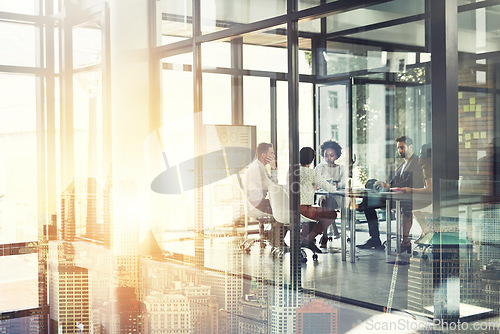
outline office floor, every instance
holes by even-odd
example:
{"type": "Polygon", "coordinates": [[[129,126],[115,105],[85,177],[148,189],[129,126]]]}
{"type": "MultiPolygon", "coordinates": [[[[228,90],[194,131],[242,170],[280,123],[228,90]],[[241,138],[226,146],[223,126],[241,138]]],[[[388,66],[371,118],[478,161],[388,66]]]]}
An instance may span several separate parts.
{"type": "MultiPolygon", "coordinates": [[[[338,303],[339,307],[350,310],[353,318],[343,325],[349,327],[350,333],[353,328],[366,329],[366,320],[385,316],[390,318],[395,315],[403,320],[429,322],[428,318],[419,316],[407,311],[408,289],[408,274],[410,255],[406,253],[399,256],[398,266],[395,266],[396,255],[387,255],[385,250],[356,250],[356,263],[349,263],[349,253],[346,261],[341,261],[340,244],[340,239],[329,242],[330,252],[323,254],[319,254],[317,262],[312,260],[312,252],[306,250],[308,261],[300,265],[302,287],[307,293],[338,303]],[[383,312],[388,306],[392,306],[392,315],[383,312]],[[392,282],[393,288],[392,299],[390,299],[392,282]]],[[[204,266],[209,269],[244,276],[248,278],[258,278],[275,286],[289,281],[290,269],[290,254],[286,253],[281,257],[272,256],[270,247],[263,247],[258,243],[254,244],[249,254],[240,249],[242,237],[215,237],[204,240],[204,266]]],[[[194,256],[194,241],[188,238],[182,241],[163,243],[164,248],[173,254],[177,253],[194,256]]],[[[366,224],[357,224],[357,244],[364,243],[369,237],[366,224]]],[[[380,222],[381,240],[385,241],[385,222],[380,222]]],[[[421,233],[417,226],[412,232],[414,239],[421,233]]],[[[499,318],[490,318],[476,321],[495,321],[500,324],[499,318]]],[[[394,250],[395,244],[394,238],[392,244],[394,250]]]]}
{"type": "MultiPolygon", "coordinates": [[[[303,288],[313,290],[330,298],[357,301],[368,307],[381,310],[388,305],[390,288],[394,270],[396,255],[387,255],[385,250],[356,250],[356,263],[349,263],[349,253],[345,262],[341,260],[340,245],[340,239],[328,242],[329,252],[324,254],[318,254],[317,262],[312,260],[312,252],[306,249],[308,261],[301,265],[301,278],[303,288]]],[[[239,237],[215,237],[205,239],[204,257],[205,267],[223,271],[228,271],[238,274],[242,273],[254,277],[261,277],[266,280],[274,281],[277,276],[287,279],[290,271],[290,255],[288,252],[281,258],[271,256],[271,247],[262,247],[258,242],[253,245],[249,254],[241,250],[239,246],[243,239],[239,237]]],[[[407,276],[409,265],[409,254],[405,253],[399,259],[392,303],[392,308],[403,310],[407,308],[407,276]]],[[[187,238],[181,241],[163,243],[163,247],[169,252],[191,256],[195,255],[193,239],[187,238]]],[[[367,224],[357,224],[357,244],[364,243],[369,237],[367,231],[367,224]]],[[[385,241],[385,222],[380,221],[381,240],[385,241]]],[[[284,241],[289,242],[289,234],[284,241]]],[[[395,248],[394,238],[391,246],[395,248]]]]}

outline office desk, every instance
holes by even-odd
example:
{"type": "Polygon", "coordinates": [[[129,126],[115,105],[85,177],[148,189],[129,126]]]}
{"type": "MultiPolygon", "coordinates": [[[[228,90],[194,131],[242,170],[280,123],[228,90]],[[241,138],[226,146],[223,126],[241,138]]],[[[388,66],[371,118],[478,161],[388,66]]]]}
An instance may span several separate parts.
{"type": "Polygon", "coordinates": [[[396,243],[396,253],[400,254],[400,243],[402,232],[401,205],[401,201],[428,201],[429,195],[424,195],[420,194],[416,196],[413,194],[396,191],[386,192],[378,192],[367,189],[354,188],[352,189],[339,190],[333,193],[329,193],[319,190],[317,194],[327,195],[328,194],[337,195],[343,200],[340,204],[341,216],[341,247],[342,261],[346,261],[347,257],[347,247],[346,234],[347,224],[349,224],[350,240],[350,262],[355,263],[356,239],[355,227],[356,219],[356,198],[364,199],[369,198],[375,200],[385,200],[386,220],[387,218],[386,231],[387,236],[386,249],[387,254],[391,256],[392,242],[391,237],[392,233],[391,228],[391,210],[392,202],[395,201],[396,217],[396,236],[398,241],[396,243]]]}

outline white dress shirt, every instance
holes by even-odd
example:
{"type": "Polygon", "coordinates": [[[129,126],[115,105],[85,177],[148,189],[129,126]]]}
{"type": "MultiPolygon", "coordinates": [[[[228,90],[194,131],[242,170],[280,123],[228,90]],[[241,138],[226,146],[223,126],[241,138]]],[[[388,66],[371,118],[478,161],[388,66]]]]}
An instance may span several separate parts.
{"type": "Polygon", "coordinates": [[[337,188],[340,189],[346,188],[345,187],[346,180],[345,175],[345,170],[342,165],[337,165],[334,167],[329,166],[326,162],[323,162],[318,165],[317,165],[315,169],[318,173],[318,174],[322,176],[329,181],[331,180],[332,181],[337,182],[337,188]]]}
{"type": "Polygon", "coordinates": [[[256,159],[249,166],[245,173],[246,192],[247,192],[248,199],[253,205],[257,205],[266,197],[268,190],[269,185],[272,183],[277,183],[277,175],[276,170],[271,170],[271,173],[269,173],[263,163],[256,159]]]}

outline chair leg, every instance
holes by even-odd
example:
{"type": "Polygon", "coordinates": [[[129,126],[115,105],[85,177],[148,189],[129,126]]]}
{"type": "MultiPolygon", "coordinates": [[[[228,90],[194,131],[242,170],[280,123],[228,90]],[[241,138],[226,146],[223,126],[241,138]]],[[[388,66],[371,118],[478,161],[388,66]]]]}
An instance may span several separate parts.
{"type": "MultiPolygon", "coordinates": [[[[268,246],[274,247],[274,240],[279,240],[274,235],[276,232],[273,226],[270,231],[265,231],[265,224],[269,222],[269,220],[262,219],[258,219],[259,224],[259,234],[258,238],[249,238],[242,242],[240,246],[241,249],[248,253],[250,253],[252,247],[256,242],[260,243],[261,247],[264,248],[268,246]]],[[[275,224],[270,223],[273,225],[275,224]]]]}

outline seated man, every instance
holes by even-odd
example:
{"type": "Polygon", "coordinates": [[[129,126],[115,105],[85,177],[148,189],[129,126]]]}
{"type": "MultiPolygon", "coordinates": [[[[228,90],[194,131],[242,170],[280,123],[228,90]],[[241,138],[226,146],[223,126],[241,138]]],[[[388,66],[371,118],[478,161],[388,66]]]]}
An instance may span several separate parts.
{"type": "MultiPolygon", "coordinates": [[[[401,187],[422,188],[424,185],[422,170],[419,164],[419,157],[413,153],[413,141],[410,137],[400,136],[396,141],[399,154],[404,160],[397,168],[394,176],[390,182],[390,185],[384,184],[387,188],[392,187],[401,187]]],[[[364,212],[368,223],[370,238],[365,244],[356,246],[363,249],[384,249],[380,239],[378,219],[375,209],[380,208],[381,205],[372,206],[366,204],[370,200],[362,202],[357,209],[364,212]]],[[[412,218],[412,203],[409,201],[402,204],[403,220],[405,222],[412,218]]],[[[409,231],[404,231],[403,237],[403,241],[401,245],[401,252],[406,251],[411,252],[408,236],[409,231]]],[[[404,226],[409,224],[402,223],[404,226]]],[[[390,220],[390,216],[386,219],[390,220]]]]}
{"type": "Polygon", "coordinates": [[[273,183],[277,183],[277,178],[275,154],[274,152],[273,145],[269,143],[260,143],[257,148],[256,157],[254,161],[249,166],[245,173],[246,189],[248,200],[254,207],[263,212],[270,214],[272,214],[272,210],[269,201],[266,197],[268,192],[269,185],[273,183]],[[265,166],[270,164],[271,172],[269,173],[265,166]]]}
{"type": "MultiPolygon", "coordinates": [[[[269,185],[277,183],[276,160],[273,145],[269,143],[260,143],[257,148],[255,160],[251,163],[245,173],[245,189],[249,203],[260,211],[267,214],[272,214],[272,211],[269,199],[267,198],[269,185]],[[265,168],[268,164],[270,167],[270,172],[265,168]]],[[[286,233],[286,227],[282,224],[275,223],[272,228],[269,240],[273,247],[286,247],[283,239],[286,233]]]]}

